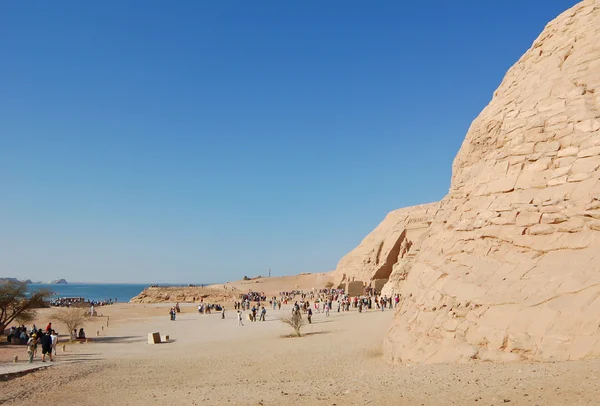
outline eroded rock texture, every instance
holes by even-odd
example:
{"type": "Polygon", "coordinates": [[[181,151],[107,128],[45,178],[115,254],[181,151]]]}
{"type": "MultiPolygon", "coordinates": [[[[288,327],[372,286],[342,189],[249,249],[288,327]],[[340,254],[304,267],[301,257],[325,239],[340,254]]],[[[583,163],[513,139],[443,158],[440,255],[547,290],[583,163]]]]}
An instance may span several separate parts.
{"type": "MultiPolygon", "coordinates": [[[[419,251],[401,267],[402,278],[394,279],[385,289],[399,289],[403,300],[384,344],[384,354],[392,362],[467,362],[474,359],[498,361],[581,359],[600,355],[600,1],[587,0],[567,11],[549,24],[527,52],[507,73],[491,102],[473,123],[454,162],[451,188],[448,195],[440,202],[432,223],[422,238],[419,251]]],[[[370,276],[378,265],[362,263],[350,253],[352,266],[345,266],[353,276],[360,274],[358,267],[370,276]]],[[[383,245],[382,253],[392,252],[392,232],[385,232],[391,239],[383,245]]],[[[363,258],[375,259],[370,250],[363,258]]]]}
{"type": "Polygon", "coordinates": [[[343,286],[352,294],[362,293],[362,286],[371,286],[380,291],[380,285],[391,279],[399,283],[385,285],[388,292],[400,290],[401,283],[407,276],[406,263],[418,253],[420,244],[434,218],[438,210],[439,202],[422,205],[400,209],[389,213],[383,221],[352,251],[341,259],[332,275],[336,285],[343,286]]]}

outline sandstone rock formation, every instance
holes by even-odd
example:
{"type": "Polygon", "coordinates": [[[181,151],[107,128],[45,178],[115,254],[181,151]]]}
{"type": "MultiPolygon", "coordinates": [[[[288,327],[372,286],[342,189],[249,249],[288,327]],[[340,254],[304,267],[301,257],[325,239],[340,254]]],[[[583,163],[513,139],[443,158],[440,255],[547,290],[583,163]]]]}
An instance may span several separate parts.
{"type": "MultiPolygon", "coordinates": [[[[345,287],[349,293],[353,295],[362,293],[365,286],[373,287],[380,291],[378,281],[386,282],[390,279],[399,282],[404,280],[407,274],[407,270],[404,265],[417,253],[423,236],[427,235],[427,231],[439,207],[439,202],[400,209],[390,212],[382,222],[352,251],[341,259],[332,275],[336,286],[345,287]]],[[[394,285],[394,290],[399,289],[400,283],[394,285]]]]}
{"type": "Polygon", "coordinates": [[[229,290],[204,287],[188,287],[166,286],[158,286],[154,287],[149,287],[145,289],[139,294],[130,300],[130,303],[163,303],[168,302],[173,303],[177,302],[184,303],[194,303],[203,300],[208,303],[217,303],[230,302],[237,299],[239,292],[229,290]]]}
{"type": "MultiPolygon", "coordinates": [[[[600,356],[600,0],[585,0],[548,24],[532,46],[508,72],[489,104],[474,121],[454,162],[451,187],[448,195],[440,202],[431,225],[422,239],[419,251],[402,265],[404,282],[393,281],[383,290],[400,289],[402,301],[384,345],[384,354],[391,362],[467,362],[475,359],[496,361],[581,359],[600,356]]],[[[359,276],[360,271],[341,263],[348,273],[359,276]]],[[[364,274],[372,275],[372,266],[364,265],[364,274]]]]}
{"type": "Polygon", "coordinates": [[[544,360],[581,359],[600,355],[600,183],[600,1],[587,0],[565,12],[549,24],[527,52],[508,72],[490,103],[473,123],[454,162],[451,188],[432,224],[402,288],[403,302],[385,343],[385,354],[393,361],[453,362],[474,359],[505,361],[525,359],[544,360]]]}

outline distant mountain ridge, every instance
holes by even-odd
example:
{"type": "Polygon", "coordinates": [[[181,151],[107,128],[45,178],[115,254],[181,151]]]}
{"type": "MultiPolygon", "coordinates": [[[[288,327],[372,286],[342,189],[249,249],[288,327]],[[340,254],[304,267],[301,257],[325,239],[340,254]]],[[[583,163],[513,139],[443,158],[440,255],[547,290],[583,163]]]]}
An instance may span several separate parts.
{"type": "Polygon", "coordinates": [[[25,280],[20,280],[16,278],[3,277],[1,278],[0,279],[0,283],[13,282],[23,282],[29,284],[68,284],[68,282],[64,279],[60,279],[49,281],[40,281],[34,282],[29,279],[25,280]]]}

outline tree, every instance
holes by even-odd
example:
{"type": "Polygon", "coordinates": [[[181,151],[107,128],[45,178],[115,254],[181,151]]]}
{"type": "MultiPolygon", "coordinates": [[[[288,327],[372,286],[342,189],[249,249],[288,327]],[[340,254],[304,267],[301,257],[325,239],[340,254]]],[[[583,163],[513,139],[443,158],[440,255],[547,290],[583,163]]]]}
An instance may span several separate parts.
{"type": "Polygon", "coordinates": [[[44,290],[39,291],[28,294],[27,289],[27,285],[25,282],[13,281],[0,282],[0,334],[15,320],[26,321],[30,321],[34,319],[36,315],[36,308],[44,306],[46,300],[50,299],[51,292],[44,290]]]}
{"type": "Polygon", "coordinates": [[[301,329],[306,323],[305,319],[303,319],[301,314],[300,311],[294,311],[291,317],[283,317],[281,320],[283,323],[288,325],[293,328],[297,337],[301,337],[301,329]]]}
{"type": "Polygon", "coordinates": [[[69,332],[69,334],[74,330],[78,328],[83,326],[88,316],[88,312],[84,309],[75,307],[71,307],[69,308],[64,308],[51,315],[52,319],[56,320],[64,324],[69,332]]]}

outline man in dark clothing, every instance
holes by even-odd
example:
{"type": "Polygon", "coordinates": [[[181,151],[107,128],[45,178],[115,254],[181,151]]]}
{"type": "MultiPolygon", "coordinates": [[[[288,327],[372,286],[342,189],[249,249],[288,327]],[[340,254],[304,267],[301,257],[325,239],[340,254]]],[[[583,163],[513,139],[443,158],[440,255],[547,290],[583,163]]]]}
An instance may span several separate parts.
{"type": "Polygon", "coordinates": [[[50,333],[46,333],[41,336],[42,355],[42,362],[46,362],[45,361],[46,354],[48,354],[50,358],[50,361],[53,361],[52,350],[52,339],[50,333]]]}

